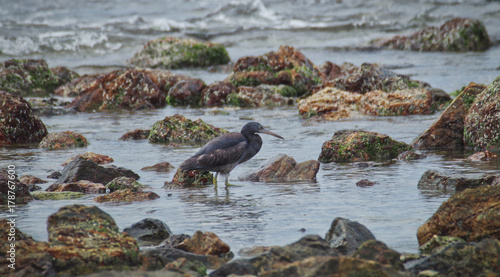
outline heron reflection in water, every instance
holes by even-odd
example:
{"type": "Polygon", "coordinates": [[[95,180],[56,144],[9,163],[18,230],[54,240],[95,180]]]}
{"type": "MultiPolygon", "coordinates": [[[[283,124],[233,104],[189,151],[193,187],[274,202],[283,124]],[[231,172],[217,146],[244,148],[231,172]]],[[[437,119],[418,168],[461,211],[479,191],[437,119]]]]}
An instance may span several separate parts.
{"type": "Polygon", "coordinates": [[[228,181],[230,172],[239,164],[247,161],[256,155],[260,151],[262,144],[262,140],[258,133],[268,134],[276,137],[284,140],[284,138],[266,129],[259,122],[249,122],[243,126],[240,133],[236,132],[227,133],[215,138],[202,147],[198,152],[191,157],[187,159],[180,165],[180,169],[185,171],[192,170],[202,170],[216,172],[214,184],[217,188],[217,178],[219,173],[225,175],[225,181],[226,187],[230,185],[228,181]]]}

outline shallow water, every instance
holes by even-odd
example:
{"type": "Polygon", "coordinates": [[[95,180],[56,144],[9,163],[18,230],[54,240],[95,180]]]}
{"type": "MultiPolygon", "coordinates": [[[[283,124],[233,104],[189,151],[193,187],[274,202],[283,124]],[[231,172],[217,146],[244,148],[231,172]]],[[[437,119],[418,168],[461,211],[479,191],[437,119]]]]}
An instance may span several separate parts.
{"type": "MultiPolygon", "coordinates": [[[[159,110],[50,116],[40,117],[50,132],[71,130],[83,134],[91,143],[87,148],[52,151],[40,150],[33,146],[0,147],[0,165],[14,164],[19,175],[31,174],[43,179],[53,171],[62,169],[61,164],[68,158],[87,151],[108,155],[116,161],[112,164],[133,170],[142,177],[139,181],[161,196],[157,200],[133,203],[95,203],[92,195],[78,200],[56,201],[33,201],[26,205],[17,207],[18,227],[38,240],[47,240],[46,221],[48,216],[67,204],[96,205],[114,217],[121,230],[148,216],[165,222],[174,233],[192,234],[197,230],[215,232],[236,253],[243,247],[258,245],[286,245],[307,234],[325,234],[335,217],[343,217],[365,224],[376,237],[398,251],[417,252],[416,231],[449,196],[449,192],[424,191],[417,189],[418,180],[427,169],[434,169],[449,173],[478,174],[498,172],[499,161],[469,163],[465,159],[472,151],[426,151],[427,158],[419,161],[375,163],[368,167],[361,167],[357,164],[322,164],[316,182],[272,183],[238,181],[238,177],[256,169],[267,160],[283,152],[299,162],[318,158],[322,144],[338,130],[357,129],[379,132],[408,143],[431,125],[439,115],[398,117],[365,117],[333,122],[312,122],[301,119],[296,107],[251,109],[227,109],[225,114],[203,109],[165,107],[159,110]],[[162,189],[164,182],[172,179],[173,173],[158,173],[139,170],[143,167],[166,161],[176,166],[197,150],[196,146],[173,147],[141,141],[118,141],[124,133],[138,128],[147,129],[156,121],[177,113],[192,119],[202,118],[205,122],[236,132],[249,120],[255,120],[287,139],[283,141],[263,134],[264,146],[258,155],[232,172],[230,181],[242,187],[190,189],[162,189]],[[363,188],[355,185],[361,178],[376,181],[376,186],[363,188]]],[[[417,2],[380,0],[372,1],[277,1],[81,1],[70,6],[55,1],[9,1],[0,8],[0,61],[12,58],[45,58],[51,67],[66,66],[80,73],[100,72],[127,65],[126,61],[148,40],[167,35],[205,38],[225,45],[233,61],[245,55],[260,55],[277,48],[283,44],[295,46],[317,65],[330,61],[338,64],[349,62],[358,65],[365,62],[376,62],[450,93],[472,82],[489,84],[499,75],[500,2],[474,1],[421,1],[417,2]],[[437,26],[456,16],[477,18],[483,21],[494,45],[489,51],[478,53],[419,53],[396,51],[375,51],[357,47],[372,38],[406,34],[425,26],[437,26]]],[[[227,73],[212,73],[199,69],[178,71],[183,74],[201,78],[208,83],[224,79],[227,73]]]]}

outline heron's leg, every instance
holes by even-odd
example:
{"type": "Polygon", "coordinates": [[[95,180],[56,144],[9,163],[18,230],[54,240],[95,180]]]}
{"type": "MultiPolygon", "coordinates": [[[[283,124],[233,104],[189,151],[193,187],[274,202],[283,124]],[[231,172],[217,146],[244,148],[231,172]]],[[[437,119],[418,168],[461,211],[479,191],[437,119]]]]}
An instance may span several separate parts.
{"type": "Polygon", "coordinates": [[[225,179],[225,183],[226,187],[231,186],[240,186],[238,185],[230,184],[228,180],[229,176],[229,174],[227,174],[225,179]]]}
{"type": "Polygon", "coordinates": [[[216,172],[216,174],[213,180],[213,185],[214,183],[215,188],[217,188],[217,179],[219,172],[216,172]]]}

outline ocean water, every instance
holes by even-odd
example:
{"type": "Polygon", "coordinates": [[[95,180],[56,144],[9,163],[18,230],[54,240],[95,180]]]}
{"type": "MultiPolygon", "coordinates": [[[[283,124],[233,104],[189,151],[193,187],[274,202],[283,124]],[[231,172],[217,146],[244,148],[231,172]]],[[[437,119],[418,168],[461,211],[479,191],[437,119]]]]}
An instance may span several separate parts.
{"type": "MultiPolygon", "coordinates": [[[[41,150],[32,145],[0,147],[0,164],[4,168],[12,164],[19,175],[34,175],[50,182],[41,186],[45,189],[52,180],[46,178],[51,172],[63,170],[61,164],[70,157],[89,151],[110,156],[115,160],[114,165],[130,169],[142,176],[139,181],[161,196],[158,200],[129,203],[95,203],[92,195],[76,200],[52,201],[32,201],[28,205],[16,207],[19,228],[39,240],[47,240],[46,219],[61,207],[70,204],[96,205],[113,217],[121,230],[146,217],[161,219],[176,233],[192,234],[197,230],[214,232],[237,253],[241,248],[259,245],[283,245],[291,243],[308,234],[325,234],[334,218],[342,217],[357,221],[368,227],[376,237],[398,251],[416,253],[418,247],[416,231],[449,196],[451,192],[418,190],[417,182],[428,168],[450,173],[475,175],[498,172],[499,161],[470,162],[465,159],[472,151],[425,151],[426,159],[409,162],[396,161],[361,167],[357,163],[337,164],[322,164],[315,181],[294,183],[239,182],[238,178],[279,154],[287,154],[299,162],[318,158],[323,143],[337,131],[345,129],[360,129],[388,134],[395,139],[409,143],[432,124],[439,115],[392,117],[362,117],[333,122],[311,122],[301,118],[295,106],[291,107],[251,109],[222,108],[227,113],[219,113],[211,109],[167,107],[155,110],[90,113],[40,117],[50,132],[73,131],[83,134],[91,143],[87,148],[52,151],[41,150]],[[124,133],[138,128],[147,130],[156,121],[178,113],[192,119],[202,118],[205,122],[236,132],[249,120],[258,121],[271,130],[285,137],[284,141],[263,134],[264,145],[258,155],[232,172],[230,180],[241,187],[189,189],[163,189],[163,183],[172,179],[173,173],[158,173],[139,170],[143,167],[166,161],[176,166],[196,151],[198,146],[173,147],[141,141],[118,141],[124,133]],[[363,188],[355,185],[361,179],[375,180],[376,186],[363,188]]],[[[378,63],[398,73],[405,74],[450,93],[472,82],[489,84],[500,74],[500,1],[355,1],[298,0],[168,1],[153,0],[131,1],[70,1],[0,1],[0,61],[15,58],[45,59],[50,67],[65,66],[81,74],[105,72],[127,66],[127,60],[149,40],[165,36],[193,37],[220,43],[226,46],[233,62],[244,56],[259,55],[275,50],[281,45],[290,45],[299,49],[318,66],[325,62],[378,63]],[[428,26],[438,26],[455,17],[469,17],[482,20],[494,45],[488,51],[461,53],[427,53],[369,49],[364,46],[370,39],[408,34],[428,26]]],[[[224,79],[228,73],[211,73],[204,69],[184,69],[177,72],[203,79],[207,83],[224,79]]]]}

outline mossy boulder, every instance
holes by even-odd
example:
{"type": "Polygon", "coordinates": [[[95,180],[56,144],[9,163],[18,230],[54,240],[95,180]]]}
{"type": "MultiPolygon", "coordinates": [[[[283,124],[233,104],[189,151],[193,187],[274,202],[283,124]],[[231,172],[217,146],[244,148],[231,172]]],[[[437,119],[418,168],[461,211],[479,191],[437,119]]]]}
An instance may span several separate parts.
{"type": "Polygon", "coordinates": [[[466,116],[464,124],[464,141],[466,146],[477,149],[499,149],[500,147],[500,75],[476,97],[466,116]]]}
{"type": "Polygon", "coordinates": [[[69,191],[59,192],[40,191],[31,192],[31,193],[34,199],[39,200],[60,200],[77,199],[85,196],[86,194],[82,192],[69,191]]]}
{"type": "Polygon", "coordinates": [[[381,48],[385,48],[401,50],[422,51],[446,51],[453,52],[476,51],[486,51],[492,44],[485,28],[481,21],[468,18],[455,18],[448,21],[439,27],[430,27],[420,30],[409,36],[397,36],[387,39],[378,39],[370,42],[370,45],[381,48]]]}
{"type": "Polygon", "coordinates": [[[40,142],[39,147],[44,149],[51,150],[57,150],[74,148],[87,147],[89,143],[86,138],[82,135],[71,131],[64,131],[66,132],[50,133],[40,142]]]}
{"type": "Polygon", "coordinates": [[[139,191],[145,187],[144,185],[136,181],[136,179],[128,177],[125,177],[121,176],[123,177],[118,177],[113,179],[113,180],[106,184],[106,188],[111,192],[122,190],[129,189],[135,192],[139,191]]]}
{"type": "Polygon", "coordinates": [[[51,94],[60,84],[60,79],[52,73],[47,64],[44,60],[11,59],[0,64],[0,90],[23,96],[45,96],[51,94]]]}
{"type": "Polygon", "coordinates": [[[0,90],[0,144],[31,143],[38,143],[48,134],[46,127],[43,123],[32,111],[31,106],[25,99],[20,96],[15,96],[10,93],[0,90]]]}
{"type": "Polygon", "coordinates": [[[257,86],[262,84],[273,85],[285,85],[289,88],[283,93],[287,96],[300,96],[306,94],[315,86],[321,84],[322,76],[317,67],[298,50],[290,46],[280,46],[277,52],[272,51],[261,56],[253,57],[244,57],[239,59],[234,66],[233,73],[225,79],[236,86],[257,86]]]}
{"type": "Polygon", "coordinates": [[[47,252],[55,258],[54,265],[58,273],[62,275],[71,275],[73,276],[87,274],[97,271],[113,269],[117,270],[129,269],[139,264],[139,250],[136,240],[131,237],[126,233],[120,232],[115,222],[112,217],[95,206],[88,207],[83,205],[71,205],[60,208],[58,212],[51,215],[48,219],[48,225],[49,241],[51,245],[47,252]]]}
{"type": "Polygon", "coordinates": [[[373,132],[350,130],[336,131],[332,138],[332,139],[324,143],[318,160],[321,162],[350,162],[374,160],[386,160],[396,158],[401,153],[412,149],[412,147],[405,143],[394,140],[386,135],[373,132]]]}
{"type": "Polygon", "coordinates": [[[193,121],[184,117],[184,116],[177,114],[173,116],[168,116],[161,120],[156,122],[151,129],[149,136],[149,142],[176,143],[185,143],[189,142],[194,143],[199,143],[208,141],[220,135],[229,132],[221,128],[217,128],[204,122],[200,119],[193,121]]]}
{"type": "Polygon", "coordinates": [[[231,60],[224,46],[220,44],[210,42],[206,42],[190,38],[165,37],[152,40],[146,43],[141,51],[137,52],[129,61],[133,65],[141,67],[173,69],[189,67],[204,67],[216,65],[226,64],[231,60]]]}

